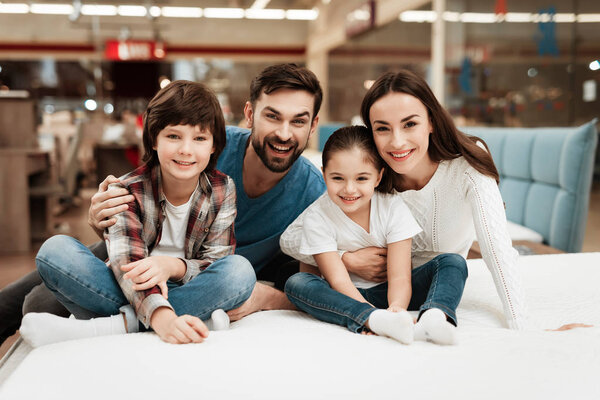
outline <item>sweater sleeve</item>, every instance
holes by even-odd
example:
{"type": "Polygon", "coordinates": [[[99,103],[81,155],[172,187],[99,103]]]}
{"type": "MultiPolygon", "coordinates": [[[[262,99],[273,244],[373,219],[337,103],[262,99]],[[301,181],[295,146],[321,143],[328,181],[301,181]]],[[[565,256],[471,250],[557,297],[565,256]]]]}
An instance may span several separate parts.
{"type": "Polygon", "coordinates": [[[486,265],[492,275],[497,291],[502,303],[506,321],[511,329],[521,330],[526,329],[528,324],[524,297],[521,286],[521,275],[517,267],[518,252],[512,247],[512,243],[508,232],[504,204],[498,187],[494,179],[486,176],[469,167],[464,173],[464,187],[466,187],[466,198],[471,208],[477,239],[480,246],[482,255],[486,265]]]}

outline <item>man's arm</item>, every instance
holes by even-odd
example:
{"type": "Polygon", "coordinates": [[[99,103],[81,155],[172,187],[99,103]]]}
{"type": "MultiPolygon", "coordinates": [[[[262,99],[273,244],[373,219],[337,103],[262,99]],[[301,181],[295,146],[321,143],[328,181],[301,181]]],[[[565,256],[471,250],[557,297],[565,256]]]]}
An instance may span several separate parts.
{"type": "Polygon", "coordinates": [[[134,197],[130,195],[128,190],[124,188],[117,188],[113,187],[109,189],[109,184],[116,183],[120,183],[119,179],[110,174],[105,180],[100,183],[98,191],[91,197],[91,204],[88,213],[88,223],[94,230],[99,237],[103,239],[103,231],[117,222],[115,215],[128,209],[127,203],[134,201],[134,197]]]}

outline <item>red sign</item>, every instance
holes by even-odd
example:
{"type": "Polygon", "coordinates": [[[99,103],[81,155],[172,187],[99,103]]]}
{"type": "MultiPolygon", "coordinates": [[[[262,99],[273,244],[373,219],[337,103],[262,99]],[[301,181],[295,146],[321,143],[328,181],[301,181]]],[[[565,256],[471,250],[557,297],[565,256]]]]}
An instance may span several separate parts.
{"type": "Polygon", "coordinates": [[[124,41],[114,40],[110,40],[105,43],[105,58],[112,60],[125,61],[156,60],[163,59],[166,55],[163,42],[129,40],[124,41]]]}

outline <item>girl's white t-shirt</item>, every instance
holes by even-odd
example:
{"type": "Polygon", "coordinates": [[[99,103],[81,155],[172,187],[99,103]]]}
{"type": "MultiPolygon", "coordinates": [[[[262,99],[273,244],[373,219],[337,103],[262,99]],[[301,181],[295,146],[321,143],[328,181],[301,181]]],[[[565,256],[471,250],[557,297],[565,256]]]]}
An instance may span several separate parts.
{"type": "MultiPolygon", "coordinates": [[[[301,232],[299,254],[310,255],[333,251],[354,251],[371,246],[387,248],[388,244],[408,239],[421,232],[421,228],[400,196],[375,192],[371,200],[370,211],[369,232],[353,221],[331,200],[326,192],[308,207],[306,211],[294,221],[288,230],[301,232]],[[302,224],[302,230],[295,230],[293,225],[302,224]]],[[[350,273],[350,277],[356,288],[369,288],[380,284],[365,280],[356,275],[350,273]]]]}
{"type": "MultiPolygon", "coordinates": [[[[164,209],[165,215],[163,222],[161,234],[161,238],[157,246],[151,251],[150,256],[168,256],[176,258],[185,258],[184,253],[184,249],[187,226],[191,208],[191,203],[193,196],[193,192],[186,203],[178,206],[172,205],[169,201],[165,199],[165,205],[164,209]]],[[[194,192],[199,189],[197,187],[194,192]]]]}

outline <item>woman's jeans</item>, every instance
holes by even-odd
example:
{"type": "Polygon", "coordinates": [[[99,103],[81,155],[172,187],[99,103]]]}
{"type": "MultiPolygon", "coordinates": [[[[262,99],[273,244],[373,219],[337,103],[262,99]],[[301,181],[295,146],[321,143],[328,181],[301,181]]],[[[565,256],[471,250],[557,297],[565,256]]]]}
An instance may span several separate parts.
{"type": "MultiPolygon", "coordinates": [[[[313,274],[301,272],[292,276],[285,285],[285,292],[289,299],[296,307],[320,320],[344,326],[353,332],[361,332],[371,313],[377,309],[388,309],[387,293],[389,288],[387,282],[368,289],[358,289],[363,296],[370,304],[360,302],[333,289],[326,280],[313,274]]],[[[456,314],[456,309],[460,301],[468,274],[466,262],[462,256],[455,254],[442,254],[423,265],[412,270],[412,296],[407,310],[420,310],[419,317],[426,309],[437,308],[442,310],[453,324],[457,325],[456,314]]]]}
{"type": "MultiPolygon", "coordinates": [[[[47,287],[51,290],[59,301],[78,319],[87,319],[95,317],[115,315],[119,313],[121,307],[129,304],[109,267],[86,247],[77,240],[67,236],[59,235],[49,239],[43,244],[36,257],[36,263],[39,273],[47,287]]],[[[212,312],[217,309],[231,310],[240,306],[250,297],[256,281],[255,273],[250,263],[243,256],[231,255],[213,262],[210,266],[184,285],[168,281],[168,300],[177,315],[192,315],[204,320],[208,320],[212,312]]],[[[129,332],[138,330],[133,327],[129,332]]]]}

